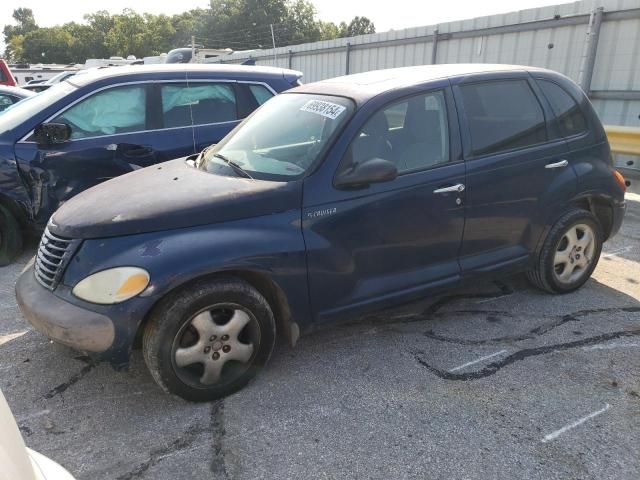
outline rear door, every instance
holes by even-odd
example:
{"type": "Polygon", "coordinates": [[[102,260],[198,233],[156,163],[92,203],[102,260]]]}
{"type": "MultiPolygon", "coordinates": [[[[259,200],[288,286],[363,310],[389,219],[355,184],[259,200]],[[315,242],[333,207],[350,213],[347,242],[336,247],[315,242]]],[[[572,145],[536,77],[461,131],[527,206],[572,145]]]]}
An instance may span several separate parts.
{"type": "Polygon", "coordinates": [[[566,143],[551,130],[552,113],[540,99],[540,91],[526,72],[513,72],[509,76],[492,79],[468,77],[455,82],[454,91],[457,107],[461,114],[463,146],[466,160],[466,196],[464,236],[460,254],[460,263],[464,273],[480,272],[526,264],[540,237],[549,211],[565,202],[575,192],[575,176],[566,159],[567,151],[566,143]]]}
{"type": "Polygon", "coordinates": [[[274,95],[273,90],[263,84],[228,81],[223,82],[189,81],[189,88],[194,99],[192,106],[194,131],[197,152],[211,145],[217,143],[239,123],[259,106],[274,95]]]}

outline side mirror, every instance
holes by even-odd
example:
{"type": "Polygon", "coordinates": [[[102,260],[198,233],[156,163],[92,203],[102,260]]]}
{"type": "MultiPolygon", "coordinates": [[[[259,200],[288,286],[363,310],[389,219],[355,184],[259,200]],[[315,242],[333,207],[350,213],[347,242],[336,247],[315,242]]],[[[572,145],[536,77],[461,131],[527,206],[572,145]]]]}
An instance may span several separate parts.
{"type": "Polygon", "coordinates": [[[69,125],[62,123],[44,123],[37,126],[34,130],[34,138],[39,146],[47,146],[64,143],[70,139],[71,133],[71,128],[69,125]]]}
{"type": "Polygon", "coordinates": [[[371,158],[363,162],[345,170],[338,175],[334,183],[335,187],[340,189],[361,188],[367,187],[370,183],[379,183],[394,180],[398,174],[398,170],[394,163],[380,158],[371,158]]]}

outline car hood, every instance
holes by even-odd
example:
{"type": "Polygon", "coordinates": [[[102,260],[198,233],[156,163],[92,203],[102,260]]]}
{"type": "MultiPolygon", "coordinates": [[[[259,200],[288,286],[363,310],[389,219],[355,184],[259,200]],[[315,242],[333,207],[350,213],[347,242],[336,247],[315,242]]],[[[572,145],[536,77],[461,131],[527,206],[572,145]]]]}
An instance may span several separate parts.
{"type": "Polygon", "coordinates": [[[199,170],[190,165],[182,158],[136,171],[98,185],[78,195],[67,202],[52,216],[48,228],[53,233],[66,238],[84,239],[110,237],[189,227],[265,215],[300,208],[301,186],[299,182],[274,182],[218,175],[199,170]]]}

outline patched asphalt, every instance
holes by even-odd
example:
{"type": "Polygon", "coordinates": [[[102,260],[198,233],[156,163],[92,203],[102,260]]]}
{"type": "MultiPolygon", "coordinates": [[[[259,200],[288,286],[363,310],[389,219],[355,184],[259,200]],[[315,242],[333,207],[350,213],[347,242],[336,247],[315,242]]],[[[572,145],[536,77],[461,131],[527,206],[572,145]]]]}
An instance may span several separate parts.
{"type": "Polygon", "coordinates": [[[139,352],[134,352],[130,371],[119,374],[106,365],[92,365],[83,355],[53,343],[29,328],[18,311],[12,290],[18,274],[35,250],[33,245],[17,264],[0,269],[0,386],[13,410],[27,445],[60,462],[79,479],[254,479],[347,478],[380,479],[426,478],[467,479],[521,478],[534,479],[640,479],[640,196],[629,194],[629,209],[621,232],[607,244],[593,278],[578,292],[556,297],[532,289],[521,275],[460,290],[304,336],[294,350],[279,344],[267,368],[244,390],[222,401],[195,405],[165,394],[153,383],[139,352]]]}

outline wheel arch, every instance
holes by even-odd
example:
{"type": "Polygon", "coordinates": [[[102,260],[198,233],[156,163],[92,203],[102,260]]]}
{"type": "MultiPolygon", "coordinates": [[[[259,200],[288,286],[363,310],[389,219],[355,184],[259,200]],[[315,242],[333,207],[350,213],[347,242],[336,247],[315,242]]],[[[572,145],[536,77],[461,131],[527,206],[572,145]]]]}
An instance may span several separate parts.
{"type": "Polygon", "coordinates": [[[571,204],[571,206],[590,211],[598,220],[602,228],[603,238],[603,242],[607,240],[611,233],[613,225],[613,208],[610,200],[603,196],[597,195],[586,195],[576,198],[571,204]]]}
{"type": "Polygon", "coordinates": [[[21,203],[10,196],[6,194],[0,192],[0,205],[6,209],[11,212],[18,221],[23,229],[24,230],[27,226],[29,221],[27,212],[25,207],[21,203]]]}
{"type": "Polygon", "coordinates": [[[551,229],[556,222],[568,212],[573,209],[578,209],[591,212],[598,220],[602,228],[603,236],[603,242],[609,238],[613,225],[613,208],[609,199],[605,196],[594,194],[584,194],[574,198],[566,204],[564,208],[559,209],[551,214],[537,243],[535,253],[535,259],[538,256],[551,229]]]}
{"type": "Polygon", "coordinates": [[[276,323],[276,335],[285,339],[290,346],[295,346],[299,337],[300,330],[298,324],[293,320],[289,300],[281,286],[267,274],[259,271],[242,269],[232,269],[212,272],[192,278],[173,287],[156,300],[139,323],[137,327],[134,345],[140,346],[142,335],[152,313],[161,301],[168,295],[201,281],[231,278],[236,278],[244,281],[257,290],[267,301],[274,315],[276,323]]]}

